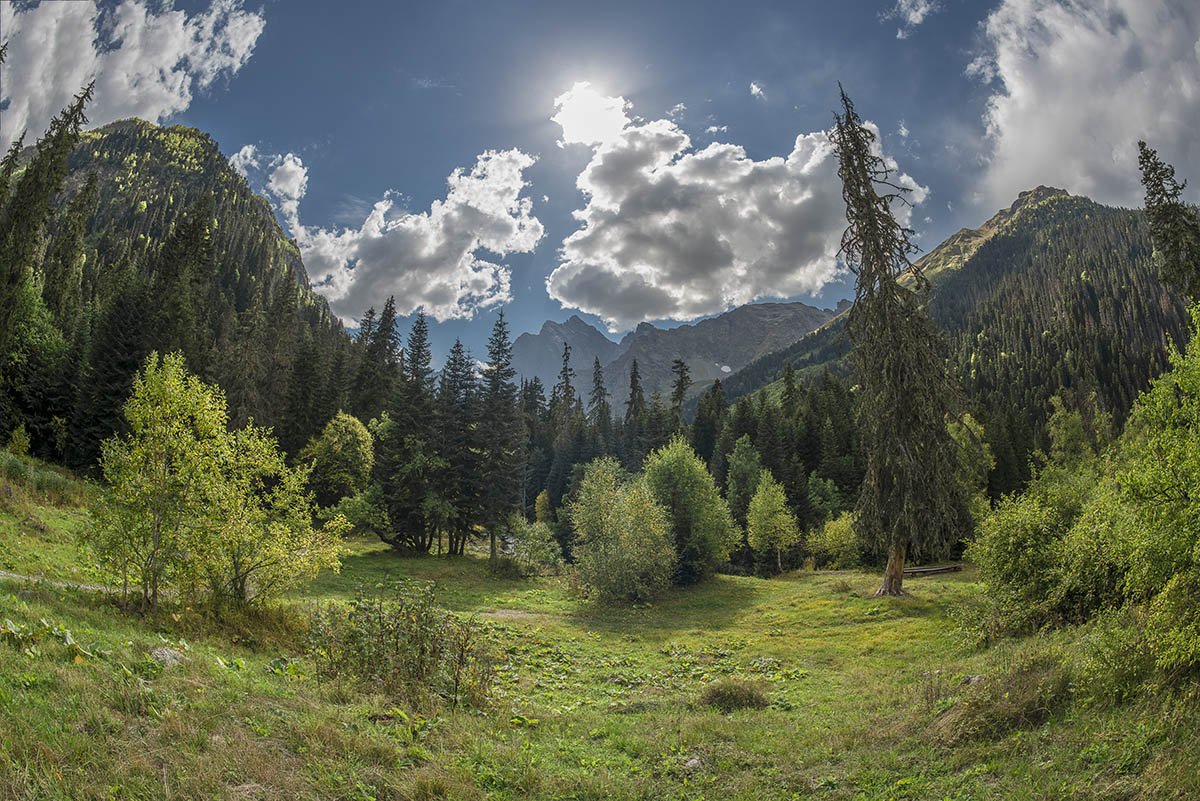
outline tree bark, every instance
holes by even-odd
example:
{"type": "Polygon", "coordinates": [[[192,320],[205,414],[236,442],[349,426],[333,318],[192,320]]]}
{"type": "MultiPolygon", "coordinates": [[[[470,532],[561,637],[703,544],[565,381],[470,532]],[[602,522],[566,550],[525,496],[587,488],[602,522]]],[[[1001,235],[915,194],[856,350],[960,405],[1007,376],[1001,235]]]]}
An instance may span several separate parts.
{"type": "Polygon", "coordinates": [[[874,595],[879,596],[900,596],[904,594],[902,586],[906,551],[905,545],[899,544],[893,544],[889,549],[889,556],[882,585],[874,595]]]}

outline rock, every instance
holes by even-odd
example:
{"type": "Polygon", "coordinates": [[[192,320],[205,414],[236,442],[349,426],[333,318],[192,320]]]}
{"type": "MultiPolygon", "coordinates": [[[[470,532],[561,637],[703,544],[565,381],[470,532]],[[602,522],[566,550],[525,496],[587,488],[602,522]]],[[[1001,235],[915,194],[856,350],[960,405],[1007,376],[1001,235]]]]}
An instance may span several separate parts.
{"type": "Polygon", "coordinates": [[[968,675],[961,680],[960,685],[967,686],[973,685],[983,680],[983,675],[968,675]]]}
{"type": "Polygon", "coordinates": [[[34,598],[35,593],[31,590],[26,589],[22,590],[18,593],[18,597],[23,600],[29,600],[34,598]]]}
{"type": "Polygon", "coordinates": [[[165,647],[159,647],[150,652],[150,658],[162,664],[164,668],[173,666],[179,664],[191,662],[190,658],[177,650],[165,647]]]}
{"type": "Polygon", "coordinates": [[[703,766],[703,760],[697,755],[693,755],[684,763],[683,768],[690,770],[700,770],[703,766]]]}

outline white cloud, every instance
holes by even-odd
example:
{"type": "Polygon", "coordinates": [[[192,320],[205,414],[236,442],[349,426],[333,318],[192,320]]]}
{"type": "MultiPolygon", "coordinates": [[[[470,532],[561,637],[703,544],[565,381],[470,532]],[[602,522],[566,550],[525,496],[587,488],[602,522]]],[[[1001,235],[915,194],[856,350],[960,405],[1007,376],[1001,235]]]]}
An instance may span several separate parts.
{"type": "Polygon", "coordinates": [[[907,139],[910,132],[903,120],[900,121],[899,127],[897,132],[901,138],[907,139]]]}
{"type": "MultiPolygon", "coordinates": [[[[789,155],[755,161],[739,145],[714,143],[696,151],[686,133],[671,120],[632,121],[627,118],[617,138],[595,146],[591,161],[576,180],[587,199],[586,206],[574,212],[582,227],[563,240],[558,267],[546,278],[547,293],[561,304],[602,317],[614,332],[654,319],[690,320],[764,297],[791,297],[815,293],[839,274],[837,252],[846,221],[834,150],[825,131],[799,135],[789,155]]],[[[920,203],[927,192],[902,173],[894,178],[915,190],[910,199],[920,203]]],[[[611,98],[610,107],[627,108],[623,98],[611,98]]],[[[911,210],[898,207],[898,215],[907,223],[911,210]]]]}
{"type": "Polygon", "coordinates": [[[516,149],[484,152],[471,170],[457,169],[449,176],[446,199],[433,201],[428,212],[410,212],[398,208],[399,193],[387,192],[357,228],[329,229],[301,224],[298,204],[307,191],[308,170],[296,154],[265,155],[249,144],[229,160],[275,201],[299,247],[315,290],[326,297],[335,313],[349,323],[371,306],[379,307],[389,295],[394,296],[398,313],[407,314],[421,307],[434,319],[469,318],[478,310],[511,300],[509,268],[490,259],[532,251],[543,236],[543,226],[533,214],[531,198],[520,196],[527,185],[522,175],[536,160],[516,149]]]}
{"type": "Polygon", "coordinates": [[[896,39],[906,39],[916,27],[922,24],[929,15],[939,10],[939,3],[935,0],[897,0],[895,6],[881,16],[884,20],[897,19],[901,20],[901,27],[897,30],[896,39]]]}
{"type": "Polygon", "coordinates": [[[272,161],[266,189],[278,200],[282,212],[290,227],[295,229],[299,227],[298,212],[298,204],[305,194],[307,187],[307,170],[299,157],[291,152],[272,161]]]}
{"type": "Polygon", "coordinates": [[[710,125],[705,129],[706,133],[713,134],[719,133],[723,133],[728,131],[728,125],[710,125]]]}
{"type": "Polygon", "coordinates": [[[767,98],[762,87],[759,83],[752,81],[749,86],[750,94],[754,97],[764,100],[767,98]]]}
{"type": "Polygon", "coordinates": [[[563,131],[563,137],[558,143],[560,147],[570,144],[592,145],[606,143],[619,138],[623,129],[630,122],[625,113],[631,105],[622,98],[603,96],[586,81],[575,83],[572,88],[555,99],[555,114],[550,119],[559,124],[563,131]]]}
{"type": "Polygon", "coordinates": [[[30,8],[0,2],[0,30],[9,44],[0,104],[7,102],[0,139],[4,146],[26,128],[31,142],[81,87],[95,80],[95,95],[86,112],[93,126],[134,115],[156,123],[188,108],[196,91],[208,90],[218,79],[235,75],[247,62],[266,23],[263,14],[244,10],[241,0],[214,0],[207,10],[190,15],[174,8],[171,0],[151,7],[137,0],[124,0],[115,8],[103,11],[94,0],[71,2],[43,2],[30,8]]]}
{"type": "Polygon", "coordinates": [[[1007,0],[989,16],[984,27],[985,49],[969,65],[967,73],[993,85],[984,120],[989,148],[979,201],[993,207],[1010,203],[1019,191],[1048,183],[1108,203],[1139,205],[1141,201],[1135,142],[1142,137],[1185,172],[1200,160],[1200,18],[1193,0],[1107,0],[1093,4],[1070,0],[1007,0]]]}
{"type": "Polygon", "coordinates": [[[677,119],[687,110],[687,106],[681,102],[672,107],[668,112],[668,116],[672,119],[677,119]]]}

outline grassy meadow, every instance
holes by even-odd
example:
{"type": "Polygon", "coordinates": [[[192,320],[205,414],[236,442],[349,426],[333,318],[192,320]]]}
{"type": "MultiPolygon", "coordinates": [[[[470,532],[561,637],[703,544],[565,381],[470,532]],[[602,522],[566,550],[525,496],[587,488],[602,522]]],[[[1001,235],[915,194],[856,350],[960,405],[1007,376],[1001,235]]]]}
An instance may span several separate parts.
{"type": "MultiPolygon", "coordinates": [[[[971,571],[909,580],[910,598],[875,599],[876,576],[858,572],[797,572],[773,579],[725,576],[641,608],[602,609],[575,595],[564,577],[504,579],[491,576],[483,558],[401,558],[376,541],[353,541],[339,573],[325,573],[283,604],[252,617],[218,620],[196,610],[167,606],[153,617],[127,617],[101,593],[0,578],[0,798],[9,799],[794,799],[995,799],[1200,797],[1200,769],[1193,758],[1200,735],[1200,694],[1194,686],[1109,707],[1077,701],[1066,655],[1083,647],[1086,629],[979,647],[962,636],[954,616],[981,591],[971,571]],[[344,598],[402,576],[432,581],[441,605],[482,621],[498,667],[491,708],[477,711],[434,703],[411,707],[352,682],[319,680],[304,653],[303,610],[309,604],[344,598]],[[767,707],[724,712],[699,701],[705,686],[732,676],[758,682],[767,707]],[[162,646],[182,651],[189,661],[165,667],[148,655],[162,646]]],[[[80,582],[94,577],[74,540],[85,520],[84,493],[56,500],[9,484],[0,488],[0,570],[80,582]]]]}

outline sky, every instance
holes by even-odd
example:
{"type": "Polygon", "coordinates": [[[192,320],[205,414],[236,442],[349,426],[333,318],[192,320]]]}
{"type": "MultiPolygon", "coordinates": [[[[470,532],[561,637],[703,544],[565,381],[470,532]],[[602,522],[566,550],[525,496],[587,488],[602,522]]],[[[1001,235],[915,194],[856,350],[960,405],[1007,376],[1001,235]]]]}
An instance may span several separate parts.
{"type": "Polygon", "coordinates": [[[1200,7],[1194,0],[936,0],[729,2],[310,2],[306,0],[50,0],[41,3],[0,1],[0,38],[11,46],[0,80],[0,145],[28,127],[32,140],[80,86],[95,78],[97,95],[87,111],[94,126],[130,116],[203,129],[274,208],[281,223],[300,245],[312,283],[348,325],[392,295],[405,316],[422,307],[433,320],[435,355],[444,354],[456,337],[480,355],[500,308],[515,335],[576,313],[615,337],[644,321],[666,327],[703,318],[750,301],[800,300],[829,308],[852,293],[852,278],[836,257],[845,213],[828,137],[841,83],[878,136],[879,150],[910,192],[911,207],[897,208],[927,250],[961,227],[975,227],[1025,190],[1045,183],[1113,205],[1140,206],[1135,142],[1143,137],[1186,177],[1200,178],[1200,7]]]}

